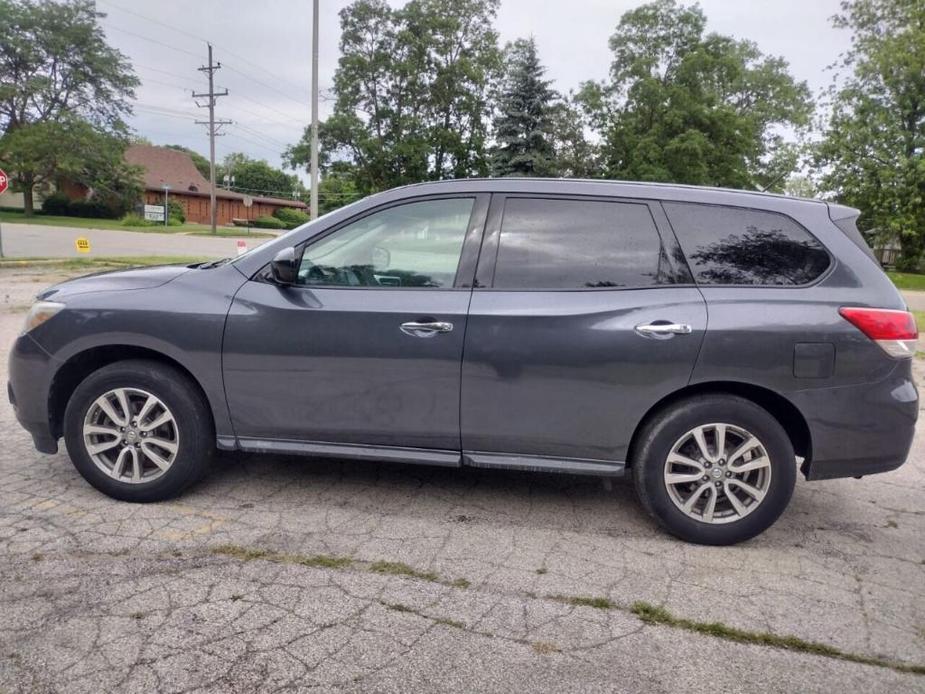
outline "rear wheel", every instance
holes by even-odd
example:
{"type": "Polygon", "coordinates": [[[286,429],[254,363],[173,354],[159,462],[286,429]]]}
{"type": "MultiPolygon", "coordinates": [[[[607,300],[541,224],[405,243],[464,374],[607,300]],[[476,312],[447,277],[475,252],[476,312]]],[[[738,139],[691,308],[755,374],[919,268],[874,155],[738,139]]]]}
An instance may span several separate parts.
{"type": "Polygon", "coordinates": [[[677,403],[655,416],[642,430],[632,466],[636,489],[643,505],[668,531],[685,540],[703,544],[728,545],[754,537],[774,523],[789,503],[796,480],[795,454],[788,436],[776,419],[753,402],[732,395],[710,395],[696,397],[677,403]]]}
{"type": "Polygon", "coordinates": [[[65,442],[72,461],[83,477],[99,490],[117,499],[142,502],[163,500],[177,495],[204,471],[213,449],[214,438],[210,413],[199,390],[183,373],[168,365],[146,360],[128,360],[103,367],[86,378],[73,392],[65,412],[64,425],[65,442]]]}

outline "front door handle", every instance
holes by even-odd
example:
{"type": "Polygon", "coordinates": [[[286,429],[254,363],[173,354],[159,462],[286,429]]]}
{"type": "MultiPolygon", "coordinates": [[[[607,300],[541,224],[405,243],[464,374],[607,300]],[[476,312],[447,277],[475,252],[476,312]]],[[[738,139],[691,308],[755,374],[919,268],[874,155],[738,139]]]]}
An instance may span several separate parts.
{"type": "Polygon", "coordinates": [[[432,337],[437,334],[451,332],[453,329],[453,324],[448,322],[406,322],[400,325],[401,331],[411,336],[418,337],[432,337]]]}
{"type": "Polygon", "coordinates": [[[642,336],[647,337],[664,339],[676,335],[686,335],[692,333],[692,326],[688,324],[684,324],[665,322],[656,322],[654,323],[637,325],[634,330],[642,336]]]}

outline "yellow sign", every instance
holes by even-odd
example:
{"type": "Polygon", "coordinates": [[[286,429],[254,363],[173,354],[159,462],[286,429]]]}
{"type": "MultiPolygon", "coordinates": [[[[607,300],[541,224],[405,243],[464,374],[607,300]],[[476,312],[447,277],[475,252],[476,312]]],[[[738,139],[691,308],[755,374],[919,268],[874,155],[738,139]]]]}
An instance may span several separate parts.
{"type": "Polygon", "coordinates": [[[84,237],[78,237],[75,242],[76,250],[81,253],[90,253],[90,243],[88,239],[84,237]]]}

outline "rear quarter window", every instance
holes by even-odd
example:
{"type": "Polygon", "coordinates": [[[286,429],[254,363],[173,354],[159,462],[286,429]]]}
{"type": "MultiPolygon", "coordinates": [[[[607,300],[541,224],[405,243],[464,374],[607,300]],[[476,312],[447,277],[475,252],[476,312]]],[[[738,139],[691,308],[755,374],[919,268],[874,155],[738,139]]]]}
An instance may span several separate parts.
{"type": "Polygon", "coordinates": [[[697,283],[712,285],[796,286],[812,283],[829,268],[830,258],[823,245],[803,227],[786,215],[758,210],[687,203],[664,203],[664,207],[697,283]]]}

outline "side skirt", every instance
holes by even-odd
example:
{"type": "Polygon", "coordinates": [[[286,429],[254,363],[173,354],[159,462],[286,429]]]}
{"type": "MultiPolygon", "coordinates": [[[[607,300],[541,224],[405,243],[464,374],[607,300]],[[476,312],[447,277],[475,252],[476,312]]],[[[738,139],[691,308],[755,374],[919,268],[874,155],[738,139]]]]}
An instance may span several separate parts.
{"type": "Polygon", "coordinates": [[[533,472],[551,472],[608,477],[623,477],[627,468],[624,462],[469,451],[458,452],[449,450],[302,441],[238,438],[236,442],[223,437],[217,443],[221,450],[237,449],[247,452],[393,462],[451,467],[469,467],[518,470],[533,472]]]}
{"type": "Polygon", "coordinates": [[[554,472],[572,474],[612,477],[624,477],[626,467],[624,462],[538,456],[516,455],[512,454],[463,451],[463,464],[472,467],[521,470],[535,472],[554,472]]]}

